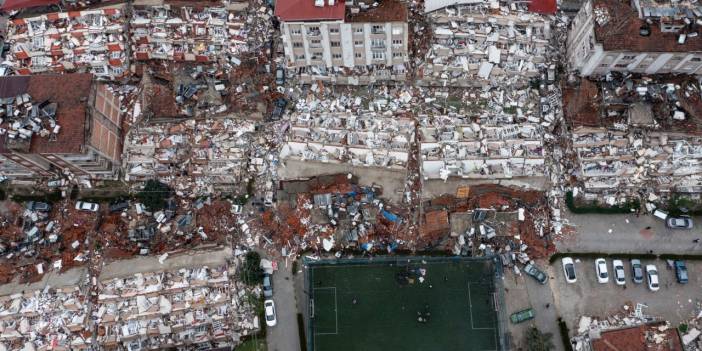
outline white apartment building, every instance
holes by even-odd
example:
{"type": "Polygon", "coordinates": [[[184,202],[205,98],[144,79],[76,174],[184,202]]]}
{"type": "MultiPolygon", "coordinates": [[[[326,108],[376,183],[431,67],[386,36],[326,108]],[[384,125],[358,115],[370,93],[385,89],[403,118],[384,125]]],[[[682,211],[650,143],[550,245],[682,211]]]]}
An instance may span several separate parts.
{"type": "Polygon", "coordinates": [[[702,38],[699,34],[700,28],[698,22],[702,13],[696,4],[689,2],[659,2],[651,0],[635,0],[630,4],[614,0],[591,0],[586,2],[572,22],[567,41],[567,56],[569,67],[584,76],[601,75],[611,71],[624,71],[649,74],[666,73],[700,74],[702,70],[702,38]]]}
{"type": "Polygon", "coordinates": [[[332,0],[280,0],[276,5],[275,15],[281,20],[281,30],[287,67],[300,73],[300,78],[316,76],[317,79],[336,75],[341,76],[370,76],[382,80],[404,80],[405,64],[408,60],[408,36],[407,9],[404,4],[392,0],[364,10],[359,7],[347,7],[346,3],[336,3],[332,0]]]}

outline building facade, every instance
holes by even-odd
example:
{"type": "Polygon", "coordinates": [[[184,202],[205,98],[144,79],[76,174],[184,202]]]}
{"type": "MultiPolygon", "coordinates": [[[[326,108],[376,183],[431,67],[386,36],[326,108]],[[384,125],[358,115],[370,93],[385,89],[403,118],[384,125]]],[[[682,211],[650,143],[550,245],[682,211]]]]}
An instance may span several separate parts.
{"type": "Polygon", "coordinates": [[[347,9],[345,3],[339,3],[308,0],[284,0],[277,4],[275,13],[281,22],[281,30],[287,67],[300,70],[303,75],[327,76],[339,73],[344,69],[353,71],[350,75],[374,74],[378,79],[403,80],[405,72],[405,64],[408,60],[408,35],[407,12],[405,5],[392,1],[383,2],[379,6],[365,10],[347,9]]]}
{"type": "Polygon", "coordinates": [[[697,6],[687,2],[672,4],[645,0],[635,1],[631,4],[610,0],[592,0],[586,2],[572,22],[567,41],[567,58],[570,69],[577,71],[583,76],[602,75],[612,71],[624,71],[648,74],[702,74],[702,38],[699,34],[700,28],[697,6]]]}

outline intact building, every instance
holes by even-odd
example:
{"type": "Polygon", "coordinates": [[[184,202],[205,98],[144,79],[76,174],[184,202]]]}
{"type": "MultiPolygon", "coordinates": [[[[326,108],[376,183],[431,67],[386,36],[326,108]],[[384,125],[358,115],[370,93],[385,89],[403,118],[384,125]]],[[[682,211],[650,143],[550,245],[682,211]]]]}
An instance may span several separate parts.
{"type": "MultiPolygon", "coordinates": [[[[347,83],[361,83],[379,80],[405,80],[405,64],[408,60],[408,12],[405,5],[394,0],[384,1],[374,7],[369,7],[362,4],[355,6],[333,0],[281,0],[276,3],[275,15],[281,20],[281,28],[287,67],[300,75],[300,79],[324,79],[324,77],[360,77],[350,79],[347,83]]],[[[337,83],[346,83],[343,78],[337,83]]]]}
{"type": "Polygon", "coordinates": [[[649,74],[668,73],[700,74],[702,70],[702,36],[699,35],[702,12],[699,5],[688,1],[676,2],[659,2],[651,0],[636,0],[631,3],[613,0],[590,0],[585,3],[573,21],[567,40],[567,57],[570,68],[585,76],[606,74],[611,71],[624,71],[649,74]]]}
{"type": "Polygon", "coordinates": [[[0,175],[22,179],[62,174],[71,174],[82,179],[116,179],[122,145],[121,113],[119,99],[107,85],[96,82],[92,74],[53,75],[13,76],[0,78],[0,113],[2,117],[0,125],[0,175]]]}

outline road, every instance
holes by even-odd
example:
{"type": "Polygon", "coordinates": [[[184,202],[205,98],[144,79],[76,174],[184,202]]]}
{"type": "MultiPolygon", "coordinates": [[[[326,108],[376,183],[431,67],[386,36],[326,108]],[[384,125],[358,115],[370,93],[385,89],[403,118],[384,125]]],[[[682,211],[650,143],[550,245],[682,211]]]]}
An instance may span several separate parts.
{"type": "Polygon", "coordinates": [[[268,351],[300,351],[300,345],[297,322],[297,308],[295,295],[294,282],[291,270],[291,264],[285,267],[285,261],[278,261],[278,265],[279,269],[273,275],[273,285],[274,291],[273,298],[276,306],[277,324],[275,327],[268,327],[266,335],[268,347],[268,351]]]}
{"type": "MultiPolygon", "coordinates": [[[[653,249],[653,254],[702,254],[702,243],[694,244],[693,239],[702,238],[699,229],[687,230],[673,230],[666,228],[664,221],[650,215],[642,215],[638,217],[634,215],[572,214],[568,213],[564,216],[570,223],[576,227],[577,233],[568,235],[564,240],[558,241],[556,245],[559,252],[589,252],[612,253],[646,253],[653,249]]],[[[702,217],[695,217],[694,220],[697,226],[702,224],[702,217]]]]}

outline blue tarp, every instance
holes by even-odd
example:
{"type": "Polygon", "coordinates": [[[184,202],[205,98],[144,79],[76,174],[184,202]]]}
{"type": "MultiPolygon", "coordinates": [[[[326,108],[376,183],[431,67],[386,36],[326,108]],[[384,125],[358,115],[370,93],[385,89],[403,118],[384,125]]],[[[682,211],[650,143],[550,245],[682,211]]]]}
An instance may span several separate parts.
{"type": "Polygon", "coordinates": [[[383,210],[382,213],[383,217],[390,221],[395,222],[400,222],[400,220],[398,216],[385,210],[383,210]]]}
{"type": "Polygon", "coordinates": [[[363,243],[361,246],[362,249],[366,251],[370,251],[372,248],[374,246],[370,243],[363,243]]]}

